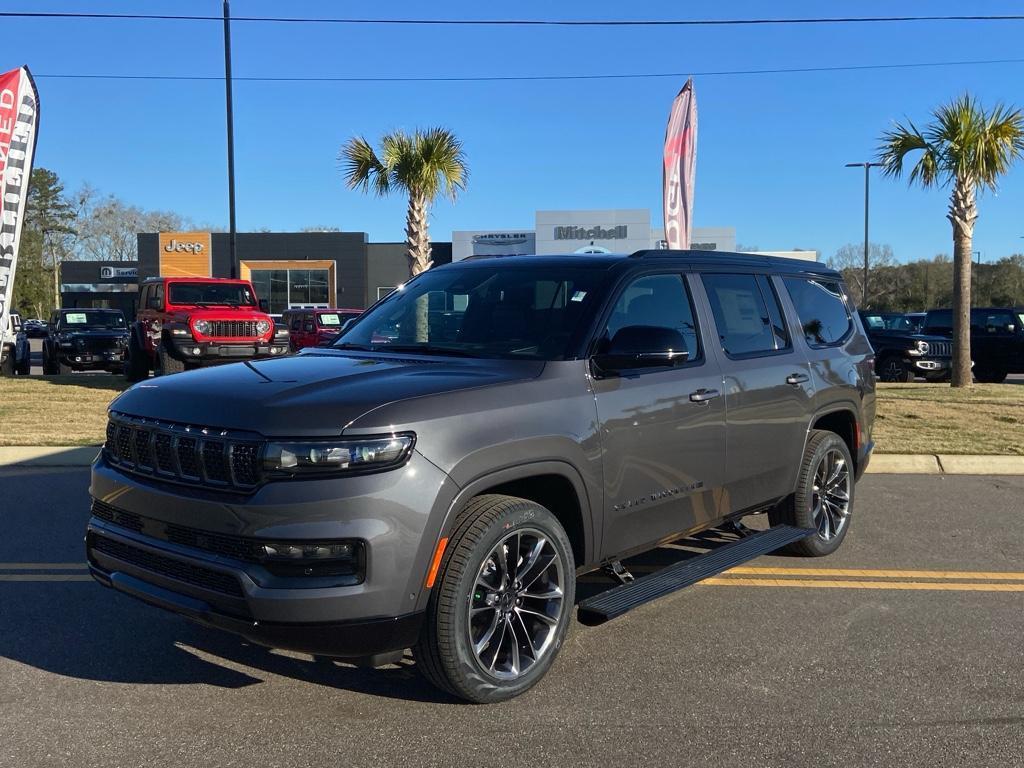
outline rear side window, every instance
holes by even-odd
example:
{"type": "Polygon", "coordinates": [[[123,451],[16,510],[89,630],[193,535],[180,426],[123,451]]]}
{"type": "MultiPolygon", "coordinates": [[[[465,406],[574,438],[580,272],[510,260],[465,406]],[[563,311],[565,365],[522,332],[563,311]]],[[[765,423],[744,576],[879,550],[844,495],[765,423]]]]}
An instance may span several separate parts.
{"type": "Polygon", "coordinates": [[[763,276],[747,274],[704,274],[702,279],[711,306],[722,347],[729,356],[739,356],[774,352],[788,347],[788,338],[774,291],[763,276]]]}
{"type": "Polygon", "coordinates": [[[819,278],[787,277],[784,280],[800,321],[806,341],[812,347],[824,347],[840,343],[848,334],[852,327],[852,320],[843,297],[842,287],[838,281],[819,278]]]}

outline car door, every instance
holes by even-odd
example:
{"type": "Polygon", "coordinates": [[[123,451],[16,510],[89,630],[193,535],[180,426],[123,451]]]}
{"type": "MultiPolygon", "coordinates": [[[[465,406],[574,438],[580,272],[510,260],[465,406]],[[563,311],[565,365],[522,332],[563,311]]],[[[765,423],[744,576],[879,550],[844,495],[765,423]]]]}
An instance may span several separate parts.
{"type": "Polygon", "coordinates": [[[813,391],[806,354],[794,345],[774,286],[764,274],[716,271],[703,273],[700,281],[713,317],[717,336],[716,352],[720,360],[728,409],[727,425],[729,462],[725,502],[732,512],[750,509],[792,493],[803,451],[813,391]]]}
{"type": "Polygon", "coordinates": [[[602,324],[599,344],[608,344],[618,330],[631,326],[655,326],[677,330],[687,343],[688,360],[673,367],[637,369],[610,376],[595,375],[593,386],[600,426],[605,490],[603,556],[608,558],[707,523],[721,516],[718,502],[724,478],[725,454],[725,398],[721,397],[722,381],[717,360],[705,354],[705,343],[692,296],[682,270],[637,274],[622,285],[602,324]]]}

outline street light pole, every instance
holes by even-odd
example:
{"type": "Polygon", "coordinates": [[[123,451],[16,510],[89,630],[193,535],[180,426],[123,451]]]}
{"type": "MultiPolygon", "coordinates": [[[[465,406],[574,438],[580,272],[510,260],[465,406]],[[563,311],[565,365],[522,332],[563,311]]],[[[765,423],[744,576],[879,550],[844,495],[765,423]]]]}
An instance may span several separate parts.
{"type": "Polygon", "coordinates": [[[231,59],[230,18],[229,0],[223,0],[223,7],[226,112],[229,215],[229,247],[231,264],[230,271],[230,277],[237,278],[236,229],[235,196],[234,159],[233,113],[231,59]]]}
{"type": "Polygon", "coordinates": [[[869,251],[869,189],[870,167],[881,167],[881,163],[864,162],[862,163],[847,163],[846,167],[864,167],[864,191],[865,195],[864,210],[864,252],[863,275],[863,289],[861,303],[863,307],[867,307],[868,291],[869,251]]]}

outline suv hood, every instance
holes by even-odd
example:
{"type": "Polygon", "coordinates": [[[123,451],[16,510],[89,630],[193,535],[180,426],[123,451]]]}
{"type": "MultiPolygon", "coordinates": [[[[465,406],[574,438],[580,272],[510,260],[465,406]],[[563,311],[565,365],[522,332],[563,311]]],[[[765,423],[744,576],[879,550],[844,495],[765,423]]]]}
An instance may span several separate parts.
{"type": "Polygon", "coordinates": [[[320,349],[291,357],[225,365],[142,381],[119,396],[111,405],[112,410],[139,417],[195,425],[257,432],[269,437],[337,436],[356,418],[376,408],[396,401],[535,378],[543,371],[544,362],[535,361],[478,360],[414,355],[355,353],[320,349]]]}

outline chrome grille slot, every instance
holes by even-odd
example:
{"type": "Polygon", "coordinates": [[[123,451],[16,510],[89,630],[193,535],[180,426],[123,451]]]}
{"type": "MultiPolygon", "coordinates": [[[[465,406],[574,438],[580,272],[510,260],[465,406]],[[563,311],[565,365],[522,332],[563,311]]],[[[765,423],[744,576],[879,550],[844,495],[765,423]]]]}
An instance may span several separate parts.
{"type": "Polygon", "coordinates": [[[104,453],[110,463],[126,471],[194,485],[203,485],[223,489],[253,490],[262,480],[262,443],[250,433],[232,433],[225,430],[161,422],[131,417],[112,412],[107,426],[104,453]]]}

